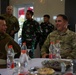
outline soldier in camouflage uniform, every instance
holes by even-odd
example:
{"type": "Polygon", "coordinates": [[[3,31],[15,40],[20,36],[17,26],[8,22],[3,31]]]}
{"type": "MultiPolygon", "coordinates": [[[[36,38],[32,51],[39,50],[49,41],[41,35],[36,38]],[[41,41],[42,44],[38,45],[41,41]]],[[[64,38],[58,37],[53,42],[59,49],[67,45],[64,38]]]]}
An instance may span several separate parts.
{"type": "Polygon", "coordinates": [[[13,38],[14,38],[14,34],[18,32],[19,30],[19,23],[16,17],[14,16],[13,15],[13,7],[11,6],[7,6],[6,11],[6,13],[1,15],[3,15],[3,17],[5,17],[7,25],[7,31],[6,32],[13,38]]]}
{"type": "Polygon", "coordinates": [[[39,44],[40,48],[40,50],[42,46],[47,37],[48,34],[54,30],[54,25],[49,22],[50,18],[50,16],[46,14],[47,15],[42,16],[44,17],[44,22],[43,22],[40,24],[41,32],[39,44]]]}
{"type": "MultiPolygon", "coordinates": [[[[14,52],[18,53],[14,56],[18,58],[20,56],[21,50],[19,46],[13,39],[13,38],[10,37],[6,32],[7,26],[6,25],[5,18],[1,16],[0,17],[0,59],[2,59],[6,60],[7,58],[7,53],[8,45],[12,45],[14,50],[14,52]]],[[[0,69],[2,67],[6,67],[7,61],[6,62],[5,66],[4,66],[0,64],[0,69]]],[[[0,61],[0,63],[1,63],[1,62],[0,61]]]]}
{"type": "MultiPolygon", "coordinates": [[[[39,34],[40,30],[39,23],[33,19],[32,20],[33,12],[31,10],[27,10],[26,14],[26,18],[27,20],[23,23],[22,34],[22,42],[26,42],[27,47],[28,49],[32,49],[33,47],[33,51],[35,49],[39,38],[39,34]]],[[[33,56],[31,51],[30,56],[31,58],[33,56]]]]}
{"type": "Polygon", "coordinates": [[[71,31],[67,28],[68,24],[68,20],[66,16],[62,14],[59,14],[57,17],[56,22],[56,26],[57,30],[49,34],[43,46],[42,45],[41,53],[43,58],[44,56],[44,58],[48,55],[49,51],[48,49],[51,41],[56,42],[58,40],[60,40],[61,48],[60,52],[61,56],[61,58],[65,58],[65,59],[69,58],[72,59],[76,59],[76,33],[72,31],[71,31]]]}

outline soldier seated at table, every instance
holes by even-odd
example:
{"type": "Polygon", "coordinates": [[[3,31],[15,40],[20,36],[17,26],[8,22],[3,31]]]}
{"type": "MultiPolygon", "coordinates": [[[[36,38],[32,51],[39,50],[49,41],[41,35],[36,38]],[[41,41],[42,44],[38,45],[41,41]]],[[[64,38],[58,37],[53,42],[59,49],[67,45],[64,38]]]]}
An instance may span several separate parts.
{"type": "Polygon", "coordinates": [[[76,33],[72,31],[67,28],[68,24],[68,19],[64,14],[61,14],[57,15],[57,17],[55,23],[56,21],[56,29],[58,29],[49,34],[45,42],[44,43],[43,47],[42,45],[41,54],[44,59],[49,53],[49,49],[48,49],[51,41],[56,42],[58,39],[60,42],[61,48],[60,52],[61,58],[68,59],[68,58],[72,59],[76,59],[76,33]]]}
{"type": "MultiPolygon", "coordinates": [[[[15,58],[18,58],[20,55],[21,51],[20,47],[13,39],[13,38],[6,33],[7,25],[6,27],[6,22],[4,17],[0,16],[0,59],[7,60],[7,51],[5,47],[7,45],[8,48],[8,45],[12,45],[15,53],[17,53],[15,56],[15,58]]],[[[5,64],[6,64],[6,63],[5,62],[5,64]]],[[[0,68],[1,68],[1,67],[0,66],[0,68]]]]}

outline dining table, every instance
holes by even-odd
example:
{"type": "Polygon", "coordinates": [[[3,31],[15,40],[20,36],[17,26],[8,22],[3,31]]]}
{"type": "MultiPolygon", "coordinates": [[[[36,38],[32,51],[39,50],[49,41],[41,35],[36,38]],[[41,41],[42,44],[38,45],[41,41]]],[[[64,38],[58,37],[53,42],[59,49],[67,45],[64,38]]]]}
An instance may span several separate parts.
{"type": "MultiPolygon", "coordinates": [[[[25,70],[28,71],[32,68],[35,67],[41,68],[44,67],[42,64],[43,61],[46,60],[51,60],[53,59],[45,58],[33,58],[31,59],[30,59],[25,67],[25,70]]],[[[8,68],[3,68],[1,69],[0,70],[0,75],[13,75],[13,73],[15,69],[13,68],[14,69],[8,68]]],[[[66,75],[66,73],[70,73],[73,72],[73,65],[69,68],[68,72],[67,70],[64,74],[61,74],[62,75],[66,75]]],[[[59,74],[62,72],[57,72],[53,75],[61,75],[59,74]]],[[[63,60],[72,61],[69,59],[61,59],[63,60]]],[[[73,75],[76,75],[76,74],[73,73],[73,75]]],[[[17,60],[19,59],[14,59],[17,60]]],[[[36,73],[36,75],[37,75],[37,74],[36,73]]]]}

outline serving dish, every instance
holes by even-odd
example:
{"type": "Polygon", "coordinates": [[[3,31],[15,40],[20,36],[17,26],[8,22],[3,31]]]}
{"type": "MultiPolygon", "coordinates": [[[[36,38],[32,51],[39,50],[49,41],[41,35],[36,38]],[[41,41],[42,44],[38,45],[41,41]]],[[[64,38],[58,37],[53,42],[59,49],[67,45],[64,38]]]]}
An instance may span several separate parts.
{"type": "Polygon", "coordinates": [[[65,60],[61,59],[57,60],[53,59],[55,60],[46,60],[42,61],[42,65],[45,67],[52,68],[57,71],[60,71],[61,69],[61,63],[65,63],[66,67],[66,70],[71,67],[71,60],[65,60]]]}

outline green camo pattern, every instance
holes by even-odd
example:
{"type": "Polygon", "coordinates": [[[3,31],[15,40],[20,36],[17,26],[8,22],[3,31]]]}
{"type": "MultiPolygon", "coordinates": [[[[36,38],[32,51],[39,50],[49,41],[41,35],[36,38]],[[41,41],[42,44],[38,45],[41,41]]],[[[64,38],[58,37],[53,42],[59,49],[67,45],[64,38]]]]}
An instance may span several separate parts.
{"type": "Polygon", "coordinates": [[[46,54],[44,53],[49,53],[49,50],[48,50],[50,42],[52,41],[55,42],[58,40],[60,41],[61,47],[60,53],[62,58],[68,59],[66,58],[75,59],[76,57],[76,33],[74,33],[74,32],[67,29],[68,30],[64,33],[58,32],[57,30],[52,32],[52,33],[49,34],[45,42],[44,41],[44,45],[42,47],[41,51],[41,55],[46,54]]]}
{"type": "Polygon", "coordinates": [[[19,29],[19,23],[16,17],[12,15],[10,16],[6,15],[8,14],[4,14],[1,16],[5,17],[7,26],[7,31],[6,31],[9,35],[10,33],[13,29],[15,33],[19,31],[20,27],[19,29]]]}

